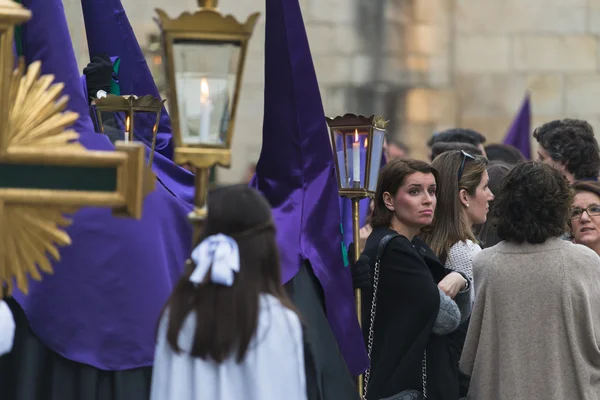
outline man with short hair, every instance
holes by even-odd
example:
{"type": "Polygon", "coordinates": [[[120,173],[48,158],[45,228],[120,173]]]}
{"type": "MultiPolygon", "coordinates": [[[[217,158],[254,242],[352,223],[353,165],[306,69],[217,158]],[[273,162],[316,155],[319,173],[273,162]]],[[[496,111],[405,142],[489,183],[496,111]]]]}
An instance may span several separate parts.
{"type": "Polygon", "coordinates": [[[549,122],[535,129],[533,135],[539,144],[538,152],[538,160],[561,171],[571,183],[577,180],[590,180],[597,181],[600,169],[600,150],[591,125],[587,121],[575,119],[563,119],[549,122]]]}
{"type": "Polygon", "coordinates": [[[458,128],[451,128],[434,134],[429,140],[427,144],[431,149],[435,143],[444,142],[458,142],[470,144],[480,149],[483,156],[486,156],[484,145],[486,138],[480,133],[472,129],[458,128]]]}
{"type": "Polygon", "coordinates": [[[397,140],[393,139],[389,139],[384,142],[385,149],[386,160],[389,161],[396,159],[408,158],[409,150],[407,146],[403,143],[397,140]]]}
{"type": "Polygon", "coordinates": [[[468,143],[462,142],[435,142],[431,148],[431,153],[430,157],[431,161],[441,154],[449,151],[458,150],[462,150],[474,156],[483,155],[480,148],[468,143]]]}

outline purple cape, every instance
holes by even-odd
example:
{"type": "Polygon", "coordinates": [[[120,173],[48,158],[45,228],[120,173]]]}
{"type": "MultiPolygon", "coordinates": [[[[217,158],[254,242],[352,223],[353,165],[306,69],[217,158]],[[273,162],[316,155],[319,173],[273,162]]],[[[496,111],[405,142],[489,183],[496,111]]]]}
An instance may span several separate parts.
{"type": "MultiPolygon", "coordinates": [[[[140,221],[112,217],[110,210],[98,208],[85,208],[75,214],[72,226],[67,230],[73,240],[73,245],[61,249],[61,261],[53,263],[55,273],[50,276],[44,274],[42,282],[31,282],[29,296],[16,292],[15,298],[23,308],[36,335],[52,350],[71,360],[105,370],[120,370],[152,365],[155,342],[155,328],[160,312],[174,285],[182,273],[185,261],[191,249],[191,229],[186,217],[192,205],[172,195],[162,185],[157,185],[155,191],[145,199],[143,216],[140,221]]],[[[61,0],[24,0],[23,5],[33,11],[33,19],[23,26],[23,44],[26,61],[42,60],[43,72],[54,74],[57,81],[65,82],[65,91],[70,97],[69,108],[79,113],[80,117],[75,126],[85,147],[89,149],[110,151],[114,149],[107,137],[94,132],[85,95],[82,88],[61,0]]]]}
{"type": "MultiPolygon", "coordinates": [[[[95,55],[104,53],[120,59],[118,78],[121,94],[131,94],[142,96],[149,94],[160,99],[160,95],[138,42],[120,0],[81,0],[82,6],[90,59],[95,55]]],[[[170,120],[165,108],[163,107],[158,129],[156,148],[153,165],[153,170],[160,178],[163,183],[178,196],[188,202],[192,203],[194,195],[194,177],[190,172],[172,163],[173,157],[173,146],[170,120]]],[[[152,131],[156,118],[148,114],[140,114],[135,117],[135,127],[136,135],[150,148],[152,140],[152,131]]]]}
{"type": "Polygon", "coordinates": [[[344,265],[341,249],[340,212],[336,180],[333,168],[333,158],[321,98],[298,0],[266,0],[265,107],[262,148],[252,185],[263,193],[271,203],[278,232],[278,238],[284,282],[288,282],[298,273],[302,260],[308,260],[324,291],[328,320],[349,369],[355,375],[362,373],[368,364],[365,348],[355,309],[353,291],[350,271],[344,265]]]}

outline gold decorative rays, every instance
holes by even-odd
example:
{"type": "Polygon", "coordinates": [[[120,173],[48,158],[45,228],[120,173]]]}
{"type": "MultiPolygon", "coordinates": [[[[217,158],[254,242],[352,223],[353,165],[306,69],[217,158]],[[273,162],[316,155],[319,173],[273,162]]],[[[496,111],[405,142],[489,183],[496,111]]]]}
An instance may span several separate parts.
{"type": "MultiPolygon", "coordinates": [[[[4,135],[4,144],[6,153],[41,148],[56,151],[85,151],[81,145],[74,141],[79,137],[78,133],[65,129],[77,120],[78,114],[70,111],[64,112],[68,101],[68,96],[62,96],[63,83],[53,84],[54,76],[50,75],[41,76],[41,62],[33,62],[26,72],[23,63],[14,71],[10,85],[10,103],[9,118],[4,135]]],[[[42,279],[39,270],[52,274],[52,267],[47,255],[59,261],[60,257],[57,246],[66,246],[71,244],[71,238],[62,229],[70,224],[70,220],[63,215],[76,212],[77,207],[69,206],[49,206],[43,207],[6,202],[0,198],[0,226],[4,227],[2,231],[2,250],[6,262],[0,264],[0,281],[6,282],[6,288],[0,287],[0,295],[10,295],[13,290],[13,277],[20,291],[27,293],[28,289],[27,275],[36,280],[42,279]]]]}
{"type": "Polygon", "coordinates": [[[41,272],[53,273],[50,258],[60,260],[59,247],[70,245],[71,239],[64,229],[72,223],[68,217],[83,206],[111,207],[114,215],[141,218],[143,199],[154,189],[156,178],[144,162],[144,148],[142,144],[117,142],[115,151],[89,151],[75,141],[80,135],[67,128],[79,118],[77,113],[66,111],[68,96],[62,96],[63,84],[55,83],[52,75],[41,75],[41,64],[35,61],[26,71],[22,64],[13,74],[9,86],[0,81],[0,94],[4,94],[9,101],[8,120],[0,129],[0,296],[11,295],[15,285],[24,293],[28,293],[28,279],[41,280],[41,272]]]}
{"type": "Polygon", "coordinates": [[[77,120],[79,114],[69,111],[63,112],[66,108],[69,98],[61,95],[65,85],[61,83],[53,84],[54,76],[50,75],[41,76],[41,63],[38,61],[31,64],[24,75],[25,68],[23,63],[14,71],[10,86],[10,101],[9,122],[4,135],[6,139],[5,148],[23,147],[50,148],[57,150],[76,149],[83,150],[82,146],[75,141],[80,135],[74,131],[65,129],[77,120]]]}

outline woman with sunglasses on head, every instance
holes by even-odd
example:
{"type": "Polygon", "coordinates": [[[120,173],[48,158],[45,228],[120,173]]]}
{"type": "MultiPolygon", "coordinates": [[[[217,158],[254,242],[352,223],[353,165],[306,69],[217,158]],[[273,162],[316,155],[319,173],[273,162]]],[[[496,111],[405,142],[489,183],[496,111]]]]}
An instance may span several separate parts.
{"type": "Polygon", "coordinates": [[[570,223],[572,238],[574,242],[588,247],[600,255],[600,183],[591,181],[578,181],[573,184],[574,195],[570,223]]]}
{"type": "Polygon", "coordinates": [[[467,279],[459,273],[448,273],[427,245],[416,237],[420,230],[432,222],[436,209],[437,171],[425,162],[413,160],[394,160],[387,163],[381,171],[374,200],[374,208],[371,223],[373,230],[367,241],[363,254],[371,260],[371,290],[363,291],[362,315],[363,329],[371,362],[371,369],[365,373],[365,390],[367,400],[378,400],[392,396],[413,395],[415,399],[426,398],[430,400],[457,400],[459,395],[457,378],[458,366],[450,357],[448,337],[470,313],[471,301],[471,288],[467,279]],[[437,286],[441,283],[451,291],[455,301],[437,286]]]}
{"type": "MultiPolygon", "coordinates": [[[[473,156],[461,150],[445,152],[440,155],[433,161],[432,165],[440,174],[438,187],[439,191],[437,211],[432,224],[425,229],[421,237],[431,248],[448,270],[460,272],[466,275],[469,280],[473,279],[472,263],[474,258],[481,250],[473,232],[473,226],[486,222],[490,202],[494,197],[488,186],[489,178],[487,170],[487,159],[480,156],[473,156]]],[[[454,363],[458,366],[468,327],[468,322],[464,322],[451,336],[451,351],[454,363]]],[[[468,377],[459,377],[457,372],[456,380],[460,380],[460,390],[461,396],[465,396],[468,389],[468,377]]],[[[454,297],[455,293],[442,282],[440,286],[450,297],[454,297]]]]}
{"type": "Polygon", "coordinates": [[[201,242],[192,252],[190,273],[181,278],[168,301],[159,326],[152,385],[151,400],[176,400],[287,399],[302,400],[318,398],[314,393],[307,394],[307,385],[302,325],[300,319],[281,285],[279,258],[275,238],[275,229],[269,204],[260,193],[244,185],[216,189],[209,197],[207,217],[201,242]]]}

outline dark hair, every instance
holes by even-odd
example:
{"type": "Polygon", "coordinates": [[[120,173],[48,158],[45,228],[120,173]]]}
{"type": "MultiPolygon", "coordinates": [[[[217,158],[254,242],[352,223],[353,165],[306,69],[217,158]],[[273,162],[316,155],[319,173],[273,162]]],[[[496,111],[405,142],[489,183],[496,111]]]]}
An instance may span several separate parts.
{"type": "Polygon", "coordinates": [[[534,244],[542,243],[551,238],[560,236],[567,231],[572,199],[572,193],[569,184],[564,176],[557,170],[548,165],[536,161],[517,164],[504,180],[504,183],[494,202],[493,217],[496,224],[497,234],[500,239],[519,243],[526,242],[534,244]]]}
{"type": "MultiPolygon", "coordinates": [[[[496,194],[500,192],[504,180],[511,170],[512,166],[502,163],[495,162],[490,162],[487,169],[489,177],[489,181],[488,186],[492,193],[496,194]]],[[[500,240],[497,235],[496,227],[494,223],[490,218],[483,224],[474,229],[480,241],[481,248],[486,248],[491,247],[500,242],[500,240]]],[[[490,207],[489,216],[493,215],[495,200],[489,201],[489,209],[490,207]]]]}
{"type": "Polygon", "coordinates": [[[500,161],[506,164],[513,165],[517,164],[517,163],[526,161],[526,159],[522,153],[514,146],[506,144],[495,143],[485,146],[486,157],[490,161],[500,161]]]}
{"type": "Polygon", "coordinates": [[[391,145],[393,145],[407,152],[410,150],[408,146],[403,142],[399,141],[400,140],[389,138],[391,139],[387,139],[387,142],[388,146],[391,145]]]}
{"type": "Polygon", "coordinates": [[[373,228],[380,227],[389,227],[394,214],[385,205],[383,198],[383,193],[388,192],[394,197],[398,190],[404,183],[407,177],[417,172],[428,174],[433,174],[437,183],[438,179],[438,173],[431,165],[425,162],[417,160],[412,160],[396,159],[386,163],[380,172],[376,192],[374,199],[374,207],[371,220],[371,225],[373,228]]]}
{"type": "Polygon", "coordinates": [[[442,262],[445,262],[448,251],[456,242],[469,240],[476,241],[472,228],[467,219],[466,213],[460,199],[460,190],[466,190],[469,195],[474,196],[486,170],[487,158],[477,156],[473,159],[465,157],[462,151],[452,151],[441,154],[431,164],[439,172],[439,179],[437,183],[437,203],[433,221],[431,225],[424,229],[421,236],[442,262]],[[464,159],[463,171],[459,182],[458,175],[464,159]]]}
{"type": "Polygon", "coordinates": [[[486,142],[486,138],[480,133],[471,129],[455,128],[451,128],[435,134],[431,137],[427,143],[428,146],[431,147],[436,143],[441,142],[457,142],[468,143],[476,147],[486,142]]]}
{"type": "Polygon", "coordinates": [[[565,164],[567,170],[577,179],[597,178],[600,170],[600,150],[591,125],[587,122],[583,120],[571,119],[563,119],[549,122],[535,129],[533,136],[554,161],[565,164]]]}
{"type": "Polygon", "coordinates": [[[600,182],[596,181],[577,181],[572,184],[572,187],[575,194],[581,192],[589,192],[595,194],[600,197],[600,182]]]}
{"type": "Polygon", "coordinates": [[[203,283],[197,286],[189,280],[191,269],[179,280],[165,308],[169,316],[167,335],[167,340],[174,351],[179,352],[178,339],[180,331],[190,313],[195,313],[197,323],[190,356],[213,360],[217,363],[221,363],[233,353],[237,351],[237,362],[243,361],[249,345],[256,332],[260,309],[259,298],[262,292],[275,296],[288,308],[294,310],[281,284],[281,272],[273,222],[269,203],[259,192],[245,185],[236,185],[216,189],[208,195],[208,213],[200,240],[221,233],[233,237],[238,244],[240,256],[240,269],[231,288],[210,282],[210,272],[203,283]]]}
{"type": "Polygon", "coordinates": [[[433,160],[438,156],[443,153],[450,151],[457,150],[463,150],[468,153],[472,155],[483,155],[482,151],[477,147],[468,143],[462,142],[437,142],[432,145],[431,151],[431,160],[433,160]]]}

